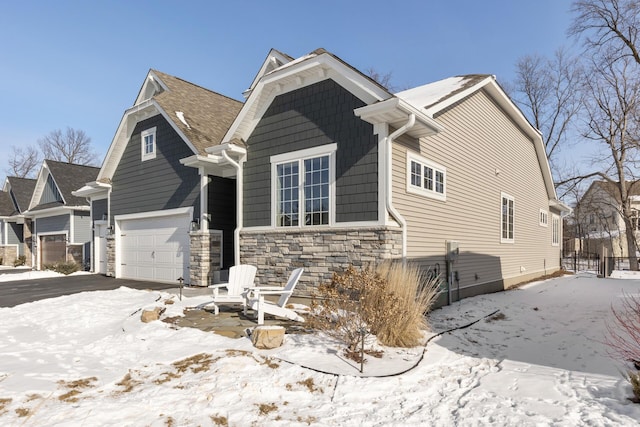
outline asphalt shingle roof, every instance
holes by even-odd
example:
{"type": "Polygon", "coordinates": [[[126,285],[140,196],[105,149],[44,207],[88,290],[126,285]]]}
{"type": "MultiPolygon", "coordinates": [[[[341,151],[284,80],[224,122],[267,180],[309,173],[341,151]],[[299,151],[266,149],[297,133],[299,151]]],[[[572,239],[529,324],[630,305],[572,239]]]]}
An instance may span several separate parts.
{"type": "Polygon", "coordinates": [[[0,217],[11,216],[15,214],[15,209],[14,204],[9,193],[4,191],[0,191],[0,217]]]}
{"type": "Polygon", "coordinates": [[[158,71],[152,70],[169,89],[158,94],[153,97],[198,151],[201,155],[206,155],[205,148],[219,144],[239,112],[243,104],[239,101],[201,87],[181,79],[158,71]],[[178,116],[177,112],[183,112],[184,123],[178,116]]]}
{"type": "Polygon", "coordinates": [[[88,206],[87,200],[83,197],[75,197],[71,192],[80,188],[88,182],[95,181],[99,171],[98,167],[80,165],[55,161],[51,160],[46,160],[47,165],[52,176],[57,185],[60,192],[65,201],[67,206],[88,206]]]}
{"type": "Polygon", "coordinates": [[[35,179],[15,177],[16,176],[11,176],[7,178],[10,184],[11,190],[18,204],[18,208],[19,212],[27,210],[35,188],[37,182],[35,179]]]}

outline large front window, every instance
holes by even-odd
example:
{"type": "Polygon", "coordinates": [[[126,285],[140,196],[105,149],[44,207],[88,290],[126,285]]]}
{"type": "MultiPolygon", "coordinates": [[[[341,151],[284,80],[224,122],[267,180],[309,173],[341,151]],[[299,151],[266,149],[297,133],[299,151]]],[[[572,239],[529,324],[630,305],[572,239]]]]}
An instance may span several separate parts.
{"type": "Polygon", "coordinates": [[[281,227],[326,225],[330,224],[331,201],[331,190],[332,154],[314,155],[321,147],[314,149],[272,157],[272,163],[275,167],[275,226],[281,227]],[[299,159],[292,159],[296,154],[301,155],[299,159]],[[279,163],[279,159],[287,159],[279,163]],[[303,156],[306,152],[309,156],[303,156]]]}

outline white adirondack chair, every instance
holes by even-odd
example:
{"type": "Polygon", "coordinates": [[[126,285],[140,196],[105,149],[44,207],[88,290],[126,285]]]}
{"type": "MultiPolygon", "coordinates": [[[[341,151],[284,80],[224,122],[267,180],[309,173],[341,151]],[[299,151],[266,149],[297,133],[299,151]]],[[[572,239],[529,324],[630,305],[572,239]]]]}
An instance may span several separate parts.
{"type": "Polygon", "coordinates": [[[285,307],[296,286],[304,270],[303,268],[298,268],[292,272],[287,283],[284,287],[253,287],[248,290],[246,294],[246,303],[244,307],[245,315],[248,307],[257,312],[258,325],[264,324],[264,315],[265,313],[295,321],[304,322],[304,318],[299,315],[293,310],[285,307]],[[279,302],[275,303],[265,299],[265,295],[280,295],[279,302]]]}
{"type": "Polygon", "coordinates": [[[257,269],[254,265],[238,265],[230,267],[229,272],[228,283],[222,283],[209,286],[213,291],[213,303],[215,316],[219,314],[219,304],[241,304],[244,308],[246,301],[244,294],[247,289],[253,287],[257,269]],[[226,288],[226,292],[220,292],[221,288],[226,288]]]}

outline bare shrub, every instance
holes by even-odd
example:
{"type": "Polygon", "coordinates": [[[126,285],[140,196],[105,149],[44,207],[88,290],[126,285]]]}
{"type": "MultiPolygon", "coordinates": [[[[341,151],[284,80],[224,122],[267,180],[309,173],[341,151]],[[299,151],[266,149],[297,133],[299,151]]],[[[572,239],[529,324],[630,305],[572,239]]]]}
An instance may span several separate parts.
{"type": "Polygon", "coordinates": [[[607,331],[608,333],[605,342],[608,346],[613,356],[627,363],[637,364],[636,369],[640,369],[640,296],[624,294],[620,308],[611,307],[614,318],[613,322],[607,322],[607,331]]]}
{"type": "Polygon", "coordinates": [[[312,326],[324,331],[346,343],[348,352],[355,352],[364,332],[375,334],[381,344],[396,347],[411,347],[419,344],[422,337],[422,331],[428,327],[424,315],[430,308],[437,294],[438,279],[428,279],[419,266],[399,263],[386,262],[374,267],[370,266],[358,269],[350,265],[344,273],[334,275],[331,283],[321,285],[312,304],[314,316],[310,319],[312,326]]]}
{"type": "Polygon", "coordinates": [[[605,341],[609,348],[611,355],[625,363],[630,364],[636,369],[628,371],[626,378],[631,384],[634,395],[633,401],[640,403],[640,296],[624,294],[622,299],[622,303],[619,308],[611,307],[614,318],[612,322],[607,322],[607,334],[605,341]]]}

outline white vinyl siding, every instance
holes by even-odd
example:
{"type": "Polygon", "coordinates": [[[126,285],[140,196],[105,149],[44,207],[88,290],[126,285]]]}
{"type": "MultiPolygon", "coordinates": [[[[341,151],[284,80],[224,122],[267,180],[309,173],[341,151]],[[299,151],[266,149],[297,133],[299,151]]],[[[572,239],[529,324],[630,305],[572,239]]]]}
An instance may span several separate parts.
{"type": "Polygon", "coordinates": [[[454,267],[459,274],[461,288],[487,283],[505,278],[505,284],[524,274],[540,274],[559,267],[559,249],[551,246],[551,227],[539,227],[539,209],[548,205],[549,199],[533,144],[482,90],[434,117],[446,129],[441,133],[418,141],[405,135],[393,143],[393,204],[407,222],[407,257],[425,266],[444,268],[445,241],[459,241],[460,256],[454,267]],[[407,153],[419,155],[446,168],[446,202],[417,197],[407,191],[407,153]],[[516,203],[514,222],[515,240],[513,244],[501,244],[500,192],[514,196],[516,203]]]}

